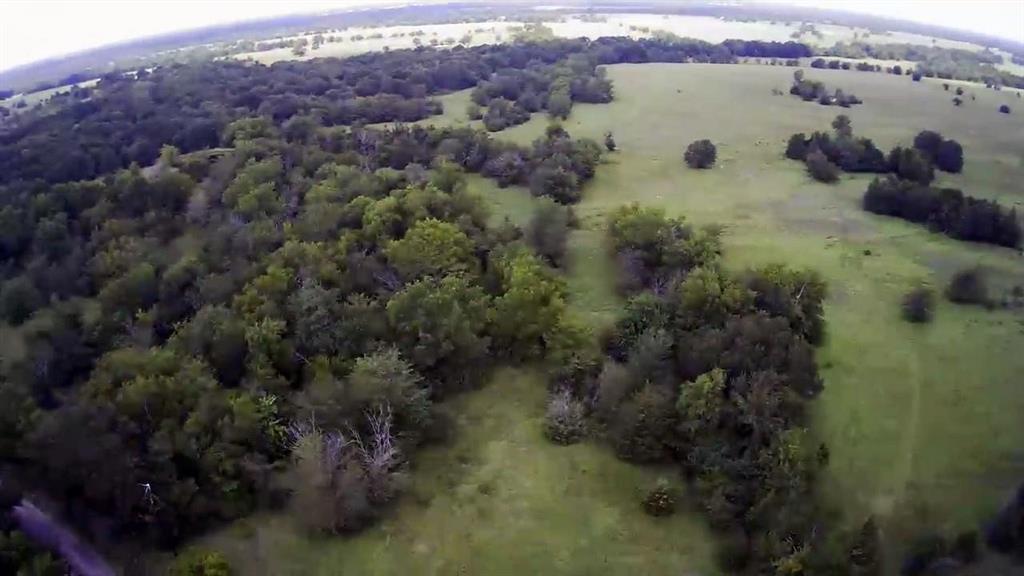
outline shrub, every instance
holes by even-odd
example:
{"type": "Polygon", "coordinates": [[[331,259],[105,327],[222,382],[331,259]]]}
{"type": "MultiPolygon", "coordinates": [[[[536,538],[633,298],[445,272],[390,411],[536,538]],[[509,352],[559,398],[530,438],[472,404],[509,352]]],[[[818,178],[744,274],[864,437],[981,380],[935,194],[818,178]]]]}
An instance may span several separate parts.
{"type": "Polygon", "coordinates": [[[612,132],[608,131],[605,135],[604,144],[606,148],[609,152],[613,152],[617,149],[617,145],[614,139],[612,132]]]}
{"type": "Polygon", "coordinates": [[[673,493],[667,480],[660,478],[654,488],[647,493],[642,502],[643,508],[649,515],[658,517],[671,515],[675,510],[675,498],[673,493]]]}
{"type": "Polygon", "coordinates": [[[803,133],[792,134],[788,142],[785,155],[788,159],[805,161],[808,151],[805,135],[803,133]]]}
{"type": "Polygon", "coordinates": [[[483,118],[483,113],[481,107],[475,103],[471,103],[467,108],[467,115],[470,120],[479,120],[483,118]]]}
{"type": "Polygon", "coordinates": [[[999,112],[1006,114],[1010,114],[1011,110],[1008,105],[1004,104],[999,107],[999,112]]]}
{"type": "Polygon", "coordinates": [[[685,161],[690,168],[699,169],[703,169],[710,168],[715,163],[717,155],[716,147],[709,139],[704,139],[693,142],[689,145],[684,155],[685,161]]]}
{"type": "Polygon", "coordinates": [[[653,462],[663,460],[667,454],[666,440],[675,424],[675,404],[671,393],[661,386],[648,384],[621,406],[614,418],[611,428],[611,434],[618,456],[625,460],[640,462],[653,462]]]}
{"type": "Polygon", "coordinates": [[[568,389],[554,394],[549,399],[545,420],[544,431],[546,437],[557,444],[566,445],[577,443],[583,436],[585,431],[584,413],[582,404],[572,396],[568,389]]]}
{"type": "Polygon", "coordinates": [[[169,576],[230,576],[232,571],[226,559],[219,552],[194,549],[179,555],[169,570],[169,576]]]}
{"type": "Polygon", "coordinates": [[[975,267],[957,272],[950,281],[946,294],[950,301],[963,304],[989,304],[987,285],[983,272],[975,267]]]}
{"type": "Polygon", "coordinates": [[[930,322],[934,313],[935,299],[933,291],[926,287],[920,287],[912,290],[906,294],[903,300],[902,307],[903,316],[908,322],[921,323],[930,322]]]}
{"type": "Polygon", "coordinates": [[[816,180],[827,183],[837,182],[839,175],[839,169],[836,165],[829,161],[825,155],[819,150],[813,150],[806,156],[806,168],[809,174],[816,180]]]}
{"type": "Polygon", "coordinates": [[[559,267],[564,263],[567,242],[569,231],[569,209],[548,198],[542,197],[528,224],[526,232],[526,240],[538,255],[542,256],[552,264],[559,267]]]}

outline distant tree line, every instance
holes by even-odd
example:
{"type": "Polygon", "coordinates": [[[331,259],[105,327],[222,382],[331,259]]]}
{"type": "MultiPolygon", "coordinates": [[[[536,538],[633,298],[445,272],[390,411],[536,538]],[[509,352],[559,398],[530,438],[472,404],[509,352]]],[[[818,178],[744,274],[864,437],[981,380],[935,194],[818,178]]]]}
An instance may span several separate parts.
{"type": "MultiPolygon", "coordinates": [[[[957,79],[984,83],[988,85],[1003,85],[1024,89],[1024,77],[996,68],[994,65],[1003,63],[1003,58],[1000,54],[987,50],[980,51],[913,44],[852,42],[852,43],[839,42],[824,51],[824,55],[856,59],[902,60],[916,62],[916,73],[926,77],[936,77],[944,79],[957,79]]],[[[900,74],[894,68],[893,73],[900,74]]]]}
{"type": "Polygon", "coordinates": [[[602,64],[656,62],[733,62],[738,57],[753,55],[792,58],[810,54],[805,44],[731,40],[719,45],[692,40],[667,41],[603,38],[592,42],[584,39],[454,48],[446,51],[423,48],[365,54],[345,59],[279,62],[269,66],[226,60],[162,66],[133,78],[117,72],[105,75],[87,99],[78,99],[50,110],[13,115],[0,123],[0,183],[37,179],[60,182],[92,178],[136,163],[145,166],[157,159],[161,145],[172,144],[185,153],[222,145],[228,124],[241,117],[267,116],[279,127],[295,116],[310,116],[327,125],[419,120],[441,111],[441,105],[428,96],[479,86],[473,97],[487,104],[499,98],[508,102],[491,113],[489,128],[497,130],[524,120],[524,112],[545,110],[557,117],[567,116],[573,102],[607,102],[611,97],[611,84],[595,68],[602,64]]]}
{"type": "Polygon", "coordinates": [[[800,97],[803,101],[815,101],[823,105],[838,105],[842,107],[848,107],[864,102],[853,94],[847,94],[842,90],[837,88],[834,92],[830,92],[823,82],[805,78],[803,70],[795,70],[793,78],[793,82],[790,89],[790,94],[800,97]]]}

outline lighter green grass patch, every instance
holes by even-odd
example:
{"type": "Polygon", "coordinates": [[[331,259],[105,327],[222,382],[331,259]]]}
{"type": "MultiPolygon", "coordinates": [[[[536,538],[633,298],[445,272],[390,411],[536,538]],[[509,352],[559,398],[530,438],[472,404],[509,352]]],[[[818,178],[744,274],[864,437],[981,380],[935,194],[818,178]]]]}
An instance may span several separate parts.
{"type": "Polygon", "coordinates": [[[690,514],[657,519],[646,515],[639,504],[642,496],[662,475],[679,485],[674,469],[661,470],[634,466],[616,460],[607,448],[590,442],[562,448],[547,441],[541,433],[546,391],[544,377],[530,369],[498,370],[488,386],[450,401],[448,407],[456,419],[453,444],[426,448],[415,455],[408,491],[378,525],[351,537],[311,538],[298,533],[288,516],[264,514],[246,519],[198,544],[222,550],[241,575],[449,575],[458,574],[503,575],[538,574],[678,575],[681,570],[714,575],[709,551],[711,538],[700,521],[690,514]]]}

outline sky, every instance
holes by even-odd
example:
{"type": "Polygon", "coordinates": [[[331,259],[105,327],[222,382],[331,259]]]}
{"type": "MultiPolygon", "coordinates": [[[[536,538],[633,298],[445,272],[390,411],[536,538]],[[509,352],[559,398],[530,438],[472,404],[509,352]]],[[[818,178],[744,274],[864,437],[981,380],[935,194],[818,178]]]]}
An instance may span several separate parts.
{"type": "MultiPolygon", "coordinates": [[[[172,32],[250,19],[262,19],[289,14],[318,12],[365,6],[402,5],[402,0],[14,0],[4,0],[0,18],[0,71],[43,59],[119,42],[172,32]]],[[[810,7],[837,9],[905,19],[980,32],[1024,42],[1024,0],[785,0],[779,3],[810,7]]],[[[412,0],[408,3],[425,3],[419,0],[412,0]]]]}

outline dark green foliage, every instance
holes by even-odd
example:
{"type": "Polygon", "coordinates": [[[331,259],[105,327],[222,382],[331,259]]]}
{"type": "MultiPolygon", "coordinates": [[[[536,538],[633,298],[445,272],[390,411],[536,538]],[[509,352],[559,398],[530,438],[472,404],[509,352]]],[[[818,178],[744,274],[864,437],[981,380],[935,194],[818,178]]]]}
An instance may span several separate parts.
{"type": "Polygon", "coordinates": [[[986,278],[982,270],[975,268],[971,268],[959,271],[952,277],[946,291],[947,298],[954,303],[986,305],[990,302],[986,278]]]}
{"type": "Polygon", "coordinates": [[[824,153],[819,150],[812,150],[807,154],[806,161],[806,168],[808,173],[816,180],[827,183],[832,183],[837,181],[839,177],[839,168],[834,164],[828,160],[824,153]]]}
{"type": "Polygon", "coordinates": [[[812,494],[814,480],[822,463],[822,447],[813,443],[804,427],[805,403],[820,393],[822,386],[810,342],[820,342],[824,333],[823,315],[824,283],[816,273],[773,265],[750,273],[740,281],[719,270],[717,238],[713,233],[703,236],[657,210],[626,205],[610,215],[608,235],[632,290],[643,290],[628,301],[626,311],[606,341],[609,359],[593,385],[594,415],[604,425],[619,457],[638,462],[676,459],[693,482],[701,503],[714,527],[737,529],[735,565],[779,566],[804,561],[827,571],[849,566],[845,552],[837,554],[815,533],[817,510],[812,494]]]}
{"type": "Polygon", "coordinates": [[[684,160],[690,168],[699,169],[704,169],[709,168],[715,164],[717,153],[715,146],[710,140],[705,139],[693,142],[688,146],[684,156],[684,160]]]}
{"type": "Polygon", "coordinates": [[[934,172],[931,160],[926,154],[919,150],[899,147],[895,147],[889,154],[888,159],[890,170],[896,174],[900,179],[909,180],[924,185],[931,183],[934,178],[934,172]]]}
{"type": "Polygon", "coordinates": [[[785,155],[788,159],[805,161],[808,152],[806,138],[802,132],[791,136],[788,141],[785,155]]]}
{"type": "Polygon", "coordinates": [[[4,283],[0,289],[0,316],[7,322],[16,326],[27,320],[30,315],[43,304],[43,297],[36,288],[28,276],[20,276],[4,283]]]}
{"type": "Polygon", "coordinates": [[[526,240],[536,253],[544,258],[556,267],[562,267],[565,263],[565,254],[569,231],[569,208],[558,204],[550,199],[542,198],[538,203],[525,232],[526,240]]]}
{"type": "Polygon", "coordinates": [[[1000,113],[1009,114],[1011,113],[1011,110],[1009,106],[1005,104],[1001,105],[998,110],[1000,113]]]}
{"type": "Polygon", "coordinates": [[[934,313],[935,301],[935,296],[933,291],[926,287],[920,287],[912,290],[905,295],[902,304],[902,312],[904,319],[910,322],[917,323],[926,323],[931,321],[934,313]]]}
{"type": "Polygon", "coordinates": [[[961,240],[990,243],[1008,247],[1019,247],[1021,240],[1021,228],[1015,209],[1006,210],[996,202],[970,197],[955,189],[938,189],[891,177],[873,180],[863,198],[863,208],[870,212],[902,218],[914,222],[928,225],[931,229],[961,240]]]}
{"type": "Polygon", "coordinates": [[[923,154],[939,169],[947,172],[958,173],[963,169],[963,151],[961,145],[954,140],[946,140],[938,133],[931,131],[921,131],[914,140],[914,148],[918,150],[923,154]]]}

